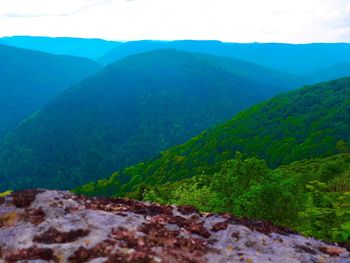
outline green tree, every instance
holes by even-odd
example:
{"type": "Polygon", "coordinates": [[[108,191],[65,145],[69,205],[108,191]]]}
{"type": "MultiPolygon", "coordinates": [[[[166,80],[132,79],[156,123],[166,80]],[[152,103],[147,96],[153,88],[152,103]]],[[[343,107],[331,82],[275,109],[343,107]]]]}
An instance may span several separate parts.
{"type": "Polygon", "coordinates": [[[336,143],[336,149],[341,153],[345,153],[349,152],[349,148],[346,142],[344,142],[346,141],[342,139],[340,140],[336,143]]]}

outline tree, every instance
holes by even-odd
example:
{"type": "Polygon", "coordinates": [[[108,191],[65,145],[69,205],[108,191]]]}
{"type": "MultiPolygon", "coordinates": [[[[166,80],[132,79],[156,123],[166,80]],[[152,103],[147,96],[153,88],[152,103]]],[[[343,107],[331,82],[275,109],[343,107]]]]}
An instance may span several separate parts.
{"type": "Polygon", "coordinates": [[[336,149],[341,153],[345,153],[349,152],[349,148],[346,142],[343,139],[339,140],[336,144],[336,149]]]}

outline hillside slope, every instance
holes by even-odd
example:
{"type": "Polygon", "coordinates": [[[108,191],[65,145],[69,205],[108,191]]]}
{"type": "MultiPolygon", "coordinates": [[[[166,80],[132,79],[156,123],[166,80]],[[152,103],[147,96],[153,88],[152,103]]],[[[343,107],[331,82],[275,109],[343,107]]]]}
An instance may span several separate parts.
{"type": "Polygon", "coordinates": [[[193,136],[215,124],[225,121],[241,110],[295,86],[295,82],[293,76],[237,60],[183,52],[172,50],[160,50],[129,57],[108,67],[99,74],[67,90],[57,99],[36,115],[29,119],[0,143],[0,189],[13,188],[17,189],[35,187],[62,188],[71,188],[98,178],[106,177],[114,171],[153,156],[171,146],[184,142],[193,136]]]}
{"type": "MultiPolygon", "coordinates": [[[[237,152],[236,158],[222,163],[220,169],[213,174],[199,174],[193,177],[174,182],[169,182],[159,186],[155,182],[147,184],[143,183],[135,191],[126,195],[137,199],[165,204],[192,205],[203,211],[232,213],[238,216],[264,220],[292,228],[306,235],[333,242],[349,242],[350,234],[348,223],[350,219],[350,197],[349,193],[350,187],[350,153],[345,153],[323,158],[317,158],[294,162],[288,165],[283,165],[275,169],[269,169],[264,161],[256,158],[246,158],[237,152]]],[[[84,194],[89,194],[88,187],[84,187],[84,194]]],[[[108,194],[108,188],[104,187],[104,194],[108,194]]],[[[95,191],[94,195],[104,195],[95,191]]]]}
{"type": "Polygon", "coordinates": [[[140,184],[147,184],[151,185],[162,184],[202,174],[211,175],[220,170],[223,163],[235,157],[237,150],[249,156],[257,156],[265,160],[270,167],[276,167],[282,164],[287,164],[294,161],[323,156],[328,156],[336,153],[349,151],[350,131],[349,121],[350,117],[350,77],[307,87],[281,95],[242,112],[228,122],[206,131],[183,144],[164,151],[156,158],[138,164],[113,174],[110,178],[86,185],[80,191],[92,194],[123,195],[127,192],[136,190],[140,184]]]}
{"type": "Polygon", "coordinates": [[[0,137],[16,127],[24,119],[50,101],[60,92],[69,86],[79,82],[88,76],[97,72],[100,68],[99,64],[87,59],[68,56],[58,56],[40,52],[0,45],[0,137]]]}

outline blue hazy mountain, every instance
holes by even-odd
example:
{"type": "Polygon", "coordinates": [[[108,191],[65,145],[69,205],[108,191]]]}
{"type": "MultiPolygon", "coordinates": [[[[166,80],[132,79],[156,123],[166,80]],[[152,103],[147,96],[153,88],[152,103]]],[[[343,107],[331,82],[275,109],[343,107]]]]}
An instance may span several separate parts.
{"type": "Polygon", "coordinates": [[[110,175],[113,171],[152,157],[169,147],[183,142],[207,128],[229,119],[241,110],[287,90],[295,87],[294,77],[287,74],[235,59],[167,49],[133,55],[108,66],[98,74],[66,90],[58,97],[37,114],[24,122],[0,143],[0,190],[7,188],[13,189],[37,187],[62,188],[69,189],[77,185],[110,175]]]}
{"type": "Polygon", "coordinates": [[[100,68],[99,64],[89,59],[69,56],[61,56],[35,51],[0,45],[0,137],[18,125],[23,120],[31,114],[53,99],[56,95],[69,86],[80,81],[90,75],[97,72],[100,68]]]}
{"type": "Polygon", "coordinates": [[[331,80],[350,76],[350,61],[340,63],[336,64],[325,67],[323,67],[308,73],[303,76],[308,79],[310,83],[315,82],[323,81],[330,80],[331,80]]]}
{"type": "Polygon", "coordinates": [[[18,36],[1,38],[0,39],[0,44],[4,44],[16,47],[42,51],[54,54],[61,55],[70,55],[75,56],[86,57],[95,60],[105,54],[105,53],[118,46],[120,43],[116,42],[103,40],[99,39],[87,39],[77,38],[61,37],[57,38],[45,37],[18,36]]]}
{"type": "Polygon", "coordinates": [[[231,57],[251,62],[279,70],[286,72],[298,74],[303,74],[314,71],[318,69],[330,66],[344,62],[350,61],[350,44],[341,43],[309,44],[289,44],[269,43],[265,44],[259,43],[242,44],[238,43],[225,43],[218,41],[197,41],[186,40],[182,41],[139,41],[127,42],[119,45],[100,58],[100,63],[107,64],[125,57],[129,55],[152,50],[162,48],[174,48],[179,50],[231,57]]]}
{"type": "Polygon", "coordinates": [[[171,48],[191,52],[195,52],[235,58],[254,63],[289,73],[300,74],[311,83],[339,78],[345,76],[349,76],[349,71],[345,64],[350,61],[350,44],[343,43],[301,44],[261,43],[228,43],[217,41],[196,41],[190,40],[168,41],[158,41],[148,40],[124,42],[120,42],[108,41],[100,39],[88,39],[61,37],[57,38],[43,37],[15,36],[11,37],[0,38],[0,43],[17,47],[43,51],[55,54],[61,54],[85,57],[92,59],[97,60],[102,64],[106,65],[131,55],[159,49],[171,48]]]}

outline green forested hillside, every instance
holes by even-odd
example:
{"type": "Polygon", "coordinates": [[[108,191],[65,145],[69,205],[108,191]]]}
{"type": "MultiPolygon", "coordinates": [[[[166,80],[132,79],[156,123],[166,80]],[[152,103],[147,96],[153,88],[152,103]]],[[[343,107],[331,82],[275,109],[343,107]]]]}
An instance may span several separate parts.
{"type": "Polygon", "coordinates": [[[0,138],[13,129],[24,119],[50,101],[60,92],[71,85],[77,83],[88,76],[97,72],[101,68],[98,64],[88,59],[66,56],[60,56],[29,50],[0,45],[0,138]]]}
{"type": "Polygon", "coordinates": [[[256,158],[245,158],[238,152],[235,159],[224,162],[219,171],[213,174],[203,174],[187,179],[159,186],[145,185],[140,186],[136,191],[128,196],[158,203],[184,205],[193,205],[203,211],[212,212],[228,212],[239,216],[271,221],[277,224],[288,226],[305,234],[330,241],[344,242],[350,240],[350,154],[341,154],[325,158],[319,158],[295,162],[289,165],[285,165],[273,170],[268,168],[265,162],[256,158]]]}
{"type": "Polygon", "coordinates": [[[89,184],[79,189],[79,192],[95,195],[124,195],[128,192],[135,191],[140,184],[152,185],[175,181],[203,174],[213,174],[219,171],[225,161],[233,159],[237,150],[249,156],[257,156],[265,160],[269,167],[276,167],[283,164],[288,164],[294,161],[317,157],[327,156],[341,152],[349,152],[350,132],[350,77],[306,87],[281,95],[242,112],[228,122],[206,131],[186,143],[164,151],[156,158],[122,170],[114,174],[108,179],[89,184]]]}
{"type": "Polygon", "coordinates": [[[184,142],[193,136],[215,124],[228,120],[241,110],[298,85],[293,76],[238,60],[170,50],[159,50],[129,57],[109,66],[99,74],[67,90],[41,111],[27,120],[0,143],[0,189],[14,189],[40,187],[67,189],[109,175],[114,171],[154,156],[161,151],[171,146],[184,142]]]}

